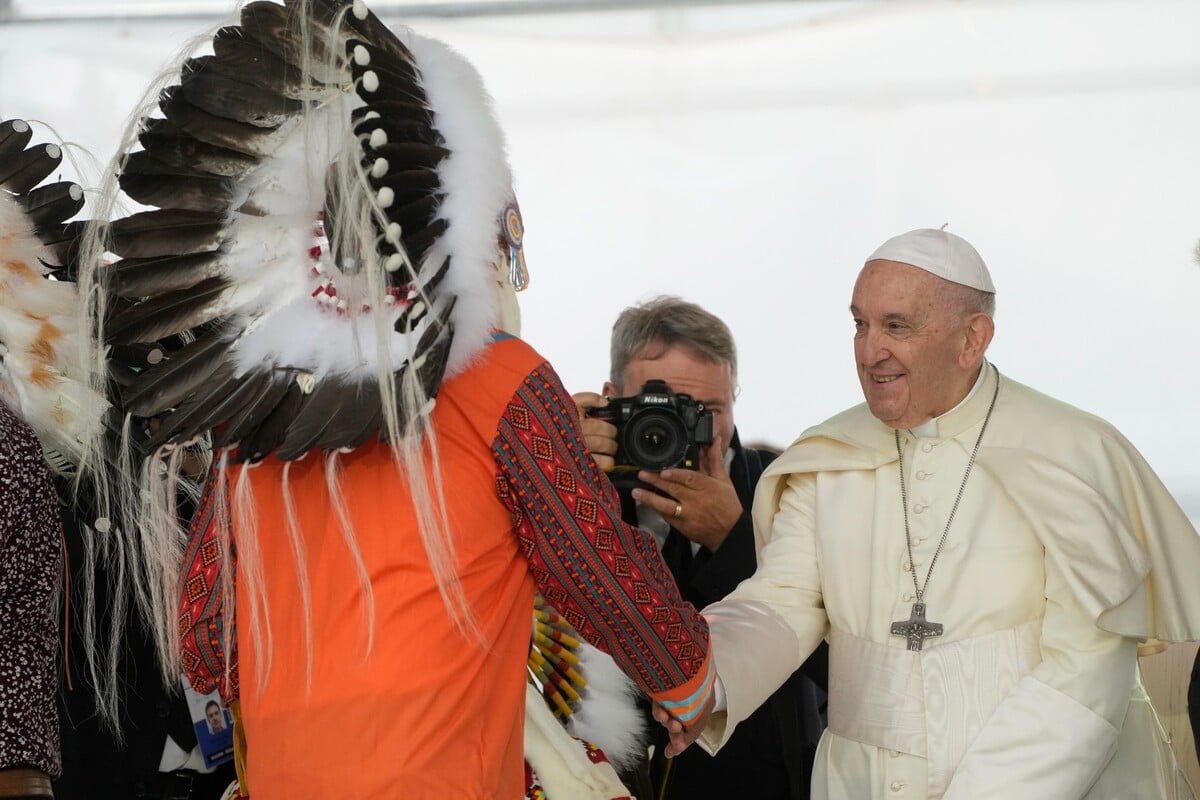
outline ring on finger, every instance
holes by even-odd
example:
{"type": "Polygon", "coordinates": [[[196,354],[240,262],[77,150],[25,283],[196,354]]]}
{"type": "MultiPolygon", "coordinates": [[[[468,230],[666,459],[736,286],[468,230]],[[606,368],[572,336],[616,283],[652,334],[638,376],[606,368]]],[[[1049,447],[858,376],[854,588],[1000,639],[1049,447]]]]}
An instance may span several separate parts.
{"type": "Polygon", "coordinates": [[[683,511],[683,507],[682,503],[677,501],[675,509],[673,515],[674,518],[678,518],[682,515],[683,511]]]}

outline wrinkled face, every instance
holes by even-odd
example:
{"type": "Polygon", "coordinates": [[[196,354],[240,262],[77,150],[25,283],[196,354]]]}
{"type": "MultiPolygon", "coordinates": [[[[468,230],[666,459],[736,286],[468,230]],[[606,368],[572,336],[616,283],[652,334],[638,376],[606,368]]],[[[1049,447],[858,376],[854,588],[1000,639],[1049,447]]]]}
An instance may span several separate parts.
{"type": "MultiPolygon", "coordinates": [[[[626,397],[636,395],[648,380],[664,380],[672,392],[691,395],[713,413],[714,434],[719,435],[726,450],[732,438],[734,427],[733,405],[734,401],[734,385],[731,366],[728,362],[714,363],[701,360],[681,347],[670,347],[657,358],[632,358],[625,370],[623,383],[618,388],[606,383],[605,391],[608,395],[626,397]]],[[[659,346],[652,345],[643,352],[656,355],[659,346]]]]}
{"type": "Polygon", "coordinates": [[[970,315],[964,314],[953,284],[915,267],[891,261],[869,261],[860,273],[854,289],[851,310],[855,328],[854,351],[862,390],[872,414],[890,427],[909,430],[953,408],[970,390],[982,359],[982,349],[976,354],[967,344],[970,315]]]}

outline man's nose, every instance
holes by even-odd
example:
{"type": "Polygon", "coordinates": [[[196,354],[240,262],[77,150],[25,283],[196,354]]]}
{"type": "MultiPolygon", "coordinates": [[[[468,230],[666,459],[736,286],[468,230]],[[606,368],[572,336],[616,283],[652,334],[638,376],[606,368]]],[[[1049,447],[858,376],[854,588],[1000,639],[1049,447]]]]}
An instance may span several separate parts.
{"type": "Polygon", "coordinates": [[[890,351],[887,347],[886,339],[877,328],[869,328],[859,340],[860,346],[860,360],[866,364],[875,364],[885,360],[890,357],[890,351]]]}

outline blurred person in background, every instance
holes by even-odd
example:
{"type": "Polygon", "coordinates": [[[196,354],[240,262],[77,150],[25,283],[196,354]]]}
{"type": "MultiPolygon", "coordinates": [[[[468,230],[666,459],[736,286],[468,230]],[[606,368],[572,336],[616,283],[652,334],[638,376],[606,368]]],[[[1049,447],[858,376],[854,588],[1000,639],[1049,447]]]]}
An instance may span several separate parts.
{"type": "Polygon", "coordinates": [[[69,479],[74,474],[87,440],[96,434],[104,402],[85,387],[70,366],[77,340],[78,303],[74,285],[61,279],[72,235],[65,221],[83,208],[83,190],[66,180],[39,186],[61,164],[62,150],[56,144],[31,144],[34,129],[25,120],[0,120],[0,798],[53,798],[52,779],[62,772],[58,717],[55,704],[60,649],[58,611],[62,599],[63,532],[52,472],[69,479]]]}

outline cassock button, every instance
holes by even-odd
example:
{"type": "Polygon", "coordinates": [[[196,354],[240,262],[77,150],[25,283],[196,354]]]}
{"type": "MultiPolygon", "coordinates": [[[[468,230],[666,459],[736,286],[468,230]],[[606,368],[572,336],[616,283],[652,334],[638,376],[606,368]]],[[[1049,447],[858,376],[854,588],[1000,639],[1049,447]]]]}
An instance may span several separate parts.
{"type": "Polygon", "coordinates": [[[927,479],[931,473],[921,470],[917,472],[915,477],[919,480],[923,480],[927,479]]]}
{"type": "Polygon", "coordinates": [[[929,442],[924,442],[921,447],[922,451],[927,453],[932,451],[934,445],[929,442]]]}
{"type": "Polygon", "coordinates": [[[905,561],[902,565],[902,569],[906,572],[910,571],[912,569],[912,565],[910,561],[905,561]]]}
{"type": "Polygon", "coordinates": [[[927,509],[927,506],[923,504],[916,504],[913,508],[914,513],[918,514],[923,513],[923,511],[927,509]]]}
{"type": "Polygon", "coordinates": [[[890,785],[891,791],[896,792],[900,792],[904,788],[906,784],[901,781],[893,781],[890,785]]]}
{"type": "Polygon", "coordinates": [[[902,600],[906,602],[912,602],[914,599],[914,595],[911,593],[906,593],[902,596],[902,600]]]}

